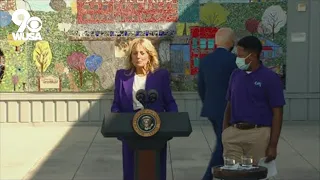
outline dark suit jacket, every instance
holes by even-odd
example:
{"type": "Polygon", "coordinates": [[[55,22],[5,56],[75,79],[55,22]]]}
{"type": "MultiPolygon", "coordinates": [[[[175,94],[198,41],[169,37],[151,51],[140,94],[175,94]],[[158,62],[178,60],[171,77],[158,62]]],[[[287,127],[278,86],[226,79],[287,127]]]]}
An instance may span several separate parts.
{"type": "MultiPolygon", "coordinates": [[[[148,108],[153,110],[157,112],[178,112],[177,105],[172,95],[172,92],[170,86],[170,75],[168,71],[164,69],[158,69],[153,73],[149,73],[147,77],[145,90],[147,91],[151,89],[155,89],[158,93],[158,99],[155,103],[151,104],[148,108]]],[[[132,94],[134,77],[134,73],[130,73],[131,70],[127,70],[121,69],[116,72],[115,83],[114,98],[113,103],[111,108],[111,112],[133,112],[133,99],[132,94]]]]}
{"type": "Polygon", "coordinates": [[[202,101],[203,105],[201,112],[201,117],[207,117],[217,119],[223,119],[225,107],[227,103],[225,99],[228,86],[229,79],[231,74],[236,67],[237,69],[235,62],[236,56],[227,50],[223,48],[217,48],[214,52],[208,55],[200,60],[200,64],[198,76],[198,93],[202,101]]]}

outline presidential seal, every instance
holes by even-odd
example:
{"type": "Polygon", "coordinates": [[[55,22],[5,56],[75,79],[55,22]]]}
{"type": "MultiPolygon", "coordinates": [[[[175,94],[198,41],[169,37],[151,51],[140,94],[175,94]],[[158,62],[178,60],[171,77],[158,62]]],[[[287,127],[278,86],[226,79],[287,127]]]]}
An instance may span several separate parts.
{"type": "Polygon", "coordinates": [[[132,123],[134,131],[139,135],[145,137],[150,137],[154,135],[158,132],[160,128],[161,122],[159,115],[154,111],[150,109],[144,109],[139,111],[134,115],[132,123]]]}

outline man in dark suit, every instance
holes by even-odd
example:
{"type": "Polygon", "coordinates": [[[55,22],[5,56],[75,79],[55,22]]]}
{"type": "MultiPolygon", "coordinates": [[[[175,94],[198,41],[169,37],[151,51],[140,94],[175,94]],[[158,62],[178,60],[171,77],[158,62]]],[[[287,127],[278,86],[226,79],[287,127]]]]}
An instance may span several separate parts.
{"type": "Polygon", "coordinates": [[[222,28],[217,31],[215,38],[217,47],[215,51],[209,54],[200,61],[200,64],[198,76],[198,93],[201,99],[203,105],[201,113],[201,117],[207,117],[211,123],[213,127],[216,137],[216,146],[214,151],[212,154],[208,167],[202,180],[212,180],[212,167],[224,164],[223,155],[223,150],[221,138],[224,112],[227,102],[225,98],[228,87],[229,78],[234,69],[237,67],[235,61],[237,56],[232,53],[231,52],[234,46],[235,40],[235,35],[232,29],[228,28],[222,28]]]}

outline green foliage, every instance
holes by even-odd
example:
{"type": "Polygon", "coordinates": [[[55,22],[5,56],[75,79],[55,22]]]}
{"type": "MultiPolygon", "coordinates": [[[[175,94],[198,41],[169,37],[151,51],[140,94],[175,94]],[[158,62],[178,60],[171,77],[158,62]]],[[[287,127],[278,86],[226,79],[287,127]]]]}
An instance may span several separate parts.
{"type": "Polygon", "coordinates": [[[3,79],[1,84],[0,85],[0,91],[5,92],[9,92],[13,91],[13,89],[12,76],[17,75],[18,75],[19,79],[19,83],[16,87],[16,91],[24,90],[23,89],[23,83],[27,83],[29,79],[28,76],[29,73],[27,68],[28,68],[29,63],[27,60],[27,54],[28,50],[27,45],[26,43],[19,48],[22,50],[17,52],[15,47],[9,45],[7,41],[0,41],[0,48],[4,51],[5,57],[6,62],[5,63],[6,67],[3,79]]]}

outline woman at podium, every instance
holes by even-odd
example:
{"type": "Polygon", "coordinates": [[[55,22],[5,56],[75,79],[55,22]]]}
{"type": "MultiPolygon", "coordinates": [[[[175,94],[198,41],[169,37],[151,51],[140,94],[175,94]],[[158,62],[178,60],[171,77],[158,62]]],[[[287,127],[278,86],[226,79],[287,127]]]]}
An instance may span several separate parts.
{"type": "MultiPolygon", "coordinates": [[[[160,69],[159,66],[158,53],[150,40],[143,38],[137,38],[132,41],[129,46],[127,62],[129,68],[125,69],[121,69],[116,72],[115,82],[114,99],[111,109],[111,112],[137,112],[145,107],[136,99],[136,94],[138,90],[143,89],[147,91],[151,89],[158,91],[158,97],[157,101],[147,107],[157,112],[178,112],[178,109],[170,87],[170,76],[168,71],[164,69],[160,69]]],[[[123,180],[134,180],[134,152],[123,139],[119,139],[122,141],[123,169],[123,180]]],[[[161,152],[161,180],[166,180],[166,169],[167,147],[166,145],[161,152]]]]}

